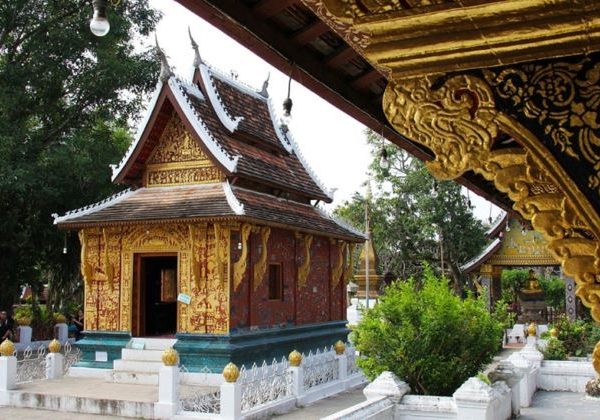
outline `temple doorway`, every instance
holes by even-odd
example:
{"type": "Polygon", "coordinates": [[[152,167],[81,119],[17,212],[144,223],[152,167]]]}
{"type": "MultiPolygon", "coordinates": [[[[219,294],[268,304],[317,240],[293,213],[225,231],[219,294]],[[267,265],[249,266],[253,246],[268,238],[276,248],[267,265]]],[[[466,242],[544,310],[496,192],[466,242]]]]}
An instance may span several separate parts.
{"type": "Polygon", "coordinates": [[[134,336],[171,336],[175,334],[177,327],[177,254],[135,254],[135,266],[136,272],[134,278],[132,332],[134,336]]]}

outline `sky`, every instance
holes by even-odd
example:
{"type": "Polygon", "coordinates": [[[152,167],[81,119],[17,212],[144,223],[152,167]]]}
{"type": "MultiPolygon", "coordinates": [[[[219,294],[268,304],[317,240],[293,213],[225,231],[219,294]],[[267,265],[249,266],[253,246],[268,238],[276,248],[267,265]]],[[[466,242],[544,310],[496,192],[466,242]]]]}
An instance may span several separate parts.
{"type": "MultiPolygon", "coordinates": [[[[364,193],[364,183],[368,179],[367,170],[371,158],[365,135],[365,126],[353,119],[298,83],[292,80],[290,95],[293,101],[292,118],[289,125],[294,137],[306,159],[314,171],[329,189],[335,188],[334,202],[327,207],[331,210],[350,198],[357,191],[364,193]]],[[[157,35],[160,46],[164,50],[175,73],[187,80],[191,77],[193,53],[187,31],[189,26],[198,45],[204,61],[226,73],[233,71],[237,74],[238,80],[259,89],[269,74],[269,93],[277,112],[282,113],[282,105],[287,93],[288,77],[248,50],[173,0],[150,0],[150,5],[163,13],[163,17],[157,27],[157,35]]],[[[469,194],[475,209],[475,215],[486,222],[490,214],[490,203],[473,193],[469,194]]],[[[141,41],[146,45],[154,45],[154,37],[141,41]]],[[[493,205],[492,218],[501,211],[493,205]]]]}

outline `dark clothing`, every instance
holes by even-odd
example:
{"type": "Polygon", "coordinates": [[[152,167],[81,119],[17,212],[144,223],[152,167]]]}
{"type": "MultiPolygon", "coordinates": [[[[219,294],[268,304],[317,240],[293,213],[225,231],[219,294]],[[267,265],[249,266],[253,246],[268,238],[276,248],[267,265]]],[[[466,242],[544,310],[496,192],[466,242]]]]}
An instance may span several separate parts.
{"type": "Polygon", "coordinates": [[[74,324],[76,328],[75,337],[76,341],[77,341],[82,338],[82,334],[81,333],[84,329],[84,318],[82,317],[80,318],[75,318],[73,324],[74,324]]]}
{"type": "Polygon", "coordinates": [[[4,341],[5,337],[6,338],[12,339],[14,335],[14,323],[12,319],[9,318],[3,321],[0,321],[0,341],[4,341]],[[6,333],[9,332],[8,336],[6,333]]]}

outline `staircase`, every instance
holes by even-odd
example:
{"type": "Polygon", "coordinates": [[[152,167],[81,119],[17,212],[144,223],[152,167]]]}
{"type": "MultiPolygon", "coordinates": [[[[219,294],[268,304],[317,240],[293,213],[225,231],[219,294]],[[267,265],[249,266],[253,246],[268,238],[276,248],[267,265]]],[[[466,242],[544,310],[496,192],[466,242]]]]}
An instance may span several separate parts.
{"type": "Polygon", "coordinates": [[[109,380],[116,383],[146,385],[158,385],[158,376],[159,370],[162,365],[161,357],[163,352],[166,348],[171,347],[176,343],[177,339],[153,338],[133,338],[122,351],[121,358],[114,360],[113,370],[110,375],[109,380]]]}

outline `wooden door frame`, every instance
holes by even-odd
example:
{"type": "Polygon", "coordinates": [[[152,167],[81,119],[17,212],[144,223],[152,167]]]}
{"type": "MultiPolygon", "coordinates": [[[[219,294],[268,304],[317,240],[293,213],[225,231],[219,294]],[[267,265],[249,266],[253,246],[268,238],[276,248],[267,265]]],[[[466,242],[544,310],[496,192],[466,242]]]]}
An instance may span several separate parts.
{"type": "MultiPolygon", "coordinates": [[[[136,303],[132,308],[131,315],[132,337],[144,337],[146,334],[145,318],[146,314],[145,307],[146,280],[142,281],[143,276],[142,269],[143,268],[142,261],[143,258],[163,257],[176,257],[176,281],[179,285],[179,260],[180,256],[178,251],[164,252],[149,252],[133,252],[134,269],[134,273],[132,285],[132,301],[136,303]]],[[[175,324],[178,325],[178,319],[175,324]]]]}

